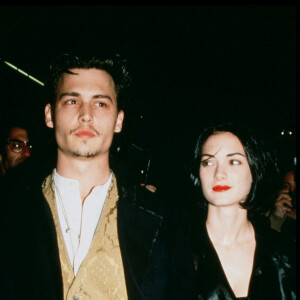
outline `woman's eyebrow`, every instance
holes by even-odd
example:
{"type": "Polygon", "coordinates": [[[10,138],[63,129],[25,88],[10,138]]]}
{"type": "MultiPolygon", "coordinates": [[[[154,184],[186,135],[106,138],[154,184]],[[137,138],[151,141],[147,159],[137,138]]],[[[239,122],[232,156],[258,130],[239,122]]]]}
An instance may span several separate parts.
{"type": "Polygon", "coordinates": [[[241,153],[238,152],[234,153],[230,153],[226,155],[230,157],[231,156],[239,155],[244,157],[246,156],[241,153]]]}
{"type": "Polygon", "coordinates": [[[204,154],[201,155],[201,158],[205,156],[208,156],[210,158],[214,157],[214,155],[204,153],[204,154]]]}

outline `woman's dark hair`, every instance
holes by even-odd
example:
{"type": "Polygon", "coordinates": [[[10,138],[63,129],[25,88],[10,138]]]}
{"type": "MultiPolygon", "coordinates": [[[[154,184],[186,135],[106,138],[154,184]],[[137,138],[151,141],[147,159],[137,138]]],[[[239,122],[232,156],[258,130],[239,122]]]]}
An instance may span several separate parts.
{"type": "Polygon", "coordinates": [[[197,197],[196,200],[200,206],[205,209],[207,208],[207,202],[202,193],[201,183],[199,177],[199,171],[201,158],[202,148],[207,139],[212,135],[222,132],[229,132],[235,135],[240,141],[244,148],[251,172],[253,180],[252,186],[246,201],[240,204],[243,208],[248,210],[248,218],[253,217],[265,212],[272,207],[278,190],[279,174],[277,163],[277,158],[271,148],[271,145],[262,138],[252,132],[251,130],[230,122],[226,122],[215,126],[209,127],[203,130],[198,137],[196,145],[194,149],[193,156],[188,167],[192,184],[195,189],[193,195],[197,197]]]}
{"type": "Polygon", "coordinates": [[[76,74],[70,71],[70,69],[78,68],[81,69],[88,69],[93,68],[105,71],[110,74],[113,79],[116,89],[118,110],[124,109],[126,96],[125,95],[124,90],[129,87],[131,80],[127,66],[127,61],[118,54],[110,55],[97,56],[92,53],[87,53],[81,52],[75,54],[65,53],[54,58],[50,66],[48,77],[46,81],[46,93],[47,101],[54,107],[56,96],[56,91],[59,79],[60,79],[63,73],[76,74]]]}

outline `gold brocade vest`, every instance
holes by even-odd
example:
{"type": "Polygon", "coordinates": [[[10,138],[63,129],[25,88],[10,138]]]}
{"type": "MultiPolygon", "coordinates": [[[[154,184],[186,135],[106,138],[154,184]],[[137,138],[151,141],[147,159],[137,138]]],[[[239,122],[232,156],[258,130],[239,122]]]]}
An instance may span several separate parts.
{"type": "Polygon", "coordinates": [[[72,268],[62,234],[55,200],[54,183],[53,174],[47,177],[43,184],[43,193],[50,207],[56,228],[63,282],[64,296],[64,300],[84,300],[88,299],[99,300],[127,300],[127,295],[126,286],[123,266],[119,243],[117,227],[117,209],[118,193],[116,181],[114,174],[110,185],[102,212],[92,243],[88,252],[78,271],[77,275],[75,276],[72,268]]]}

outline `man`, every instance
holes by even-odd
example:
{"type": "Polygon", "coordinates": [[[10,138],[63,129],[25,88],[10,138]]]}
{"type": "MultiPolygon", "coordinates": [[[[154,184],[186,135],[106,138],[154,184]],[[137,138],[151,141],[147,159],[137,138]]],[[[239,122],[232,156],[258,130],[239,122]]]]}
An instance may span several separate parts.
{"type": "MultiPolygon", "coordinates": [[[[17,209],[7,209],[9,216],[7,221],[14,229],[6,231],[5,237],[9,259],[4,268],[4,290],[11,297],[5,299],[19,299],[29,297],[33,299],[108,299],[167,299],[167,275],[168,265],[165,221],[159,209],[160,205],[154,194],[137,184],[130,183],[130,173],[115,175],[116,171],[110,170],[109,151],[115,133],[119,133],[122,129],[124,117],[123,102],[123,91],[128,85],[128,74],[122,59],[118,56],[101,58],[93,57],[62,55],[52,65],[48,88],[53,99],[45,106],[45,120],[47,127],[53,129],[57,145],[57,161],[53,172],[42,182],[36,179],[20,192],[8,191],[9,203],[18,201],[17,209]]],[[[38,178],[35,172],[32,177],[38,178]]]]}
{"type": "Polygon", "coordinates": [[[1,138],[0,153],[0,176],[6,174],[8,170],[9,170],[24,162],[28,158],[31,156],[32,146],[29,141],[28,132],[25,126],[15,123],[13,124],[7,124],[7,129],[3,130],[1,138]]]}

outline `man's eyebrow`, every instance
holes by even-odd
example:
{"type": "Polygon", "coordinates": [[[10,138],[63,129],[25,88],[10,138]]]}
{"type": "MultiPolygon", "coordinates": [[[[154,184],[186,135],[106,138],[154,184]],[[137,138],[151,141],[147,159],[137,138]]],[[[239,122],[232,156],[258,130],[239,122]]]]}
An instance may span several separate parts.
{"type": "MultiPolygon", "coordinates": [[[[59,100],[66,96],[76,97],[80,97],[80,93],[74,92],[66,92],[62,93],[59,97],[59,100]]],[[[98,99],[107,99],[111,102],[113,102],[111,97],[107,95],[101,94],[97,94],[93,96],[93,98],[98,99]]]]}
{"type": "Polygon", "coordinates": [[[111,102],[113,102],[111,97],[107,95],[99,94],[98,95],[94,95],[93,98],[97,99],[101,98],[99,99],[107,99],[111,102]]]}
{"type": "Polygon", "coordinates": [[[79,96],[81,95],[79,93],[75,92],[65,92],[61,94],[60,93],[59,100],[66,96],[80,97],[79,96]]]}

